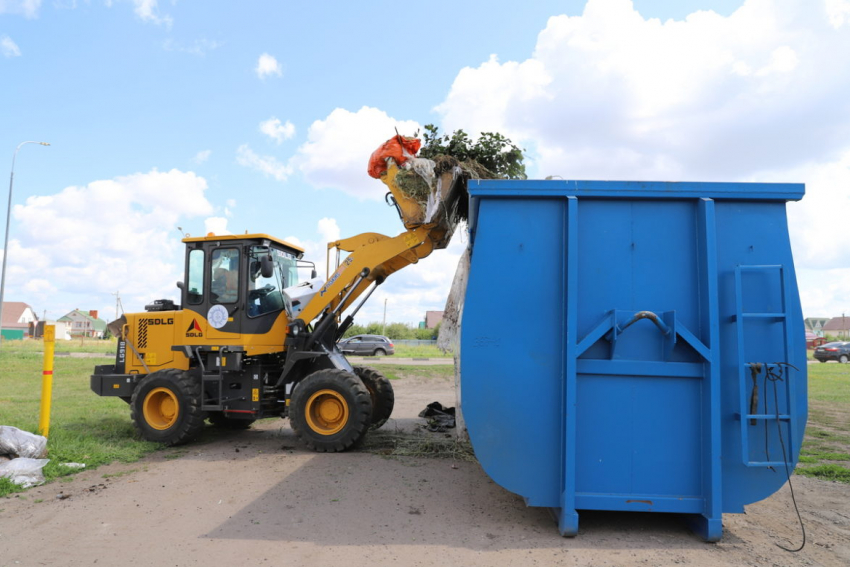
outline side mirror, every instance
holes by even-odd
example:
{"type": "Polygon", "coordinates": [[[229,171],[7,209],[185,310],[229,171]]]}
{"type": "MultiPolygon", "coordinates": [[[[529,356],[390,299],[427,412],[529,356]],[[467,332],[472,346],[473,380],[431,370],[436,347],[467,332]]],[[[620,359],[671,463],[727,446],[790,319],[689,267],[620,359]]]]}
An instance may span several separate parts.
{"type": "Polygon", "coordinates": [[[183,281],[178,281],[177,280],[176,285],[180,290],[184,290],[185,289],[185,285],[183,281]]]}
{"type": "Polygon", "coordinates": [[[313,279],[317,278],[317,272],[315,268],[313,268],[311,272],[311,279],[313,279]]]}
{"type": "Polygon", "coordinates": [[[274,274],[274,263],[271,255],[265,255],[260,257],[261,267],[261,273],[264,278],[271,278],[274,274]]]}

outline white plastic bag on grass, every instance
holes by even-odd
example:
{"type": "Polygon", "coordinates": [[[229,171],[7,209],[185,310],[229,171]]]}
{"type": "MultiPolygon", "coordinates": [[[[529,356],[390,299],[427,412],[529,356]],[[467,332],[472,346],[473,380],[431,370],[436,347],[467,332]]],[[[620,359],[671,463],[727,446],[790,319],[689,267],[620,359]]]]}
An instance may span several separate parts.
{"type": "Polygon", "coordinates": [[[0,461],[0,478],[9,478],[12,482],[25,488],[42,484],[45,482],[42,470],[45,465],[49,462],[49,459],[18,458],[8,461],[0,461]]]}
{"type": "Polygon", "coordinates": [[[47,439],[43,436],[30,433],[11,426],[0,426],[0,455],[9,455],[13,457],[31,458],[32,459],[43,457],[46,451],[47,439]]]}

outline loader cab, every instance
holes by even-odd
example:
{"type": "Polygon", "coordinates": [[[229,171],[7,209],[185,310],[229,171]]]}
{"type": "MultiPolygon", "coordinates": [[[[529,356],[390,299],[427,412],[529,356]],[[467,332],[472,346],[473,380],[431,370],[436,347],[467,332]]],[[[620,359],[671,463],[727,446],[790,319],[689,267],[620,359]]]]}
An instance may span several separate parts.
{"type": "Polygon", "coordinates": [[[267,334],[278,318],[285,315],[282,290],[298,283],[297,261],[303,256],[303,249],[264,234],[248,235],[209,236],[200,238],[186,238],[186,269],[184,282],[180,282],[183,308],[200,316],[193,319],[189,327],[196,327],[197,336],[212,339],[235,339],[234,334],[267,334]]]}

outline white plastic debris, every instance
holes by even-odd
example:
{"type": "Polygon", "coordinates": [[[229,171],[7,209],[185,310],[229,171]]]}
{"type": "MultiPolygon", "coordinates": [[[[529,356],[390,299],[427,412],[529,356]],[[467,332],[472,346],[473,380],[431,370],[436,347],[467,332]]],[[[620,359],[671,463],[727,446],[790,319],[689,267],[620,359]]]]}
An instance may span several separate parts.
{"type": "Polygon", "coordinates": [[[444,351],[455,353],[459,352],[460,328],[470,266],[470,251],[468,247],[460,257],[444,310],[444,314],[438,339],[437,346],[444,351]]]}
{"type": "Polygon", "coordinates": [[[24,431],[12,426],[0,426],[0,455],[8,455],[14,457],[36,459],[44,456],[46,452],[47,439],[45,437],[24,431]]]}
{"type": "Polygon", "coordinates": [[[0,461],[0,478],[9,478],[12,482],[25,488],[42,484],[45,482],[42,470],[45,465],[49,462],[49,459],[17,458],[8,461],[0,461]]]}

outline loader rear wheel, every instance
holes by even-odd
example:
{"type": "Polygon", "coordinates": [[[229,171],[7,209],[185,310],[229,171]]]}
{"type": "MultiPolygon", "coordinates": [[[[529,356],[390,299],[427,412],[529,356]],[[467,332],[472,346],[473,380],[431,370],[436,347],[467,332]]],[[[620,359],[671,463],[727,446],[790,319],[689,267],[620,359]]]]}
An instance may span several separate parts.
{"type": "Polygon", "coordinates": [[[383,426],[387,422],[391,415],[394,407],[394,392],[390,381],[383,375],[375,369],[367,367],[358,366],[353,368],[357,375],[362,381],[369,392],[372,403],[371,429],[377,429],[383,426]]]}
{"type": "Polygon", "coordinates": [[[154,372],[142,379],[134,391],[130,400],[131,416],[134,426],[144,439],[171,445],[178,445],[189,441],[198,435],[203,428],[205,415],[200,406],[200,384],[184,371],[176,369],[167,369],[154,372]]]}
{"type": "Polygon", "coordinates": [[[207,416],[208,421],[215,427],[226,429],[241,430],[249,429],[255,420],[253,419],[242,419],[229,417],[223,412],[209,412],[207,416]]]}
{"type": "Polygon", "coordinates": [[[341,370],[330,370],[326,369],[312,373],[297,384],[290,400],[290,424],[299,439],[308,447],[320,452],[337,452],[346,450],[360,441],[371,423],[372,405],[370,394],[359,377],[354,374],[341,370]]]}

